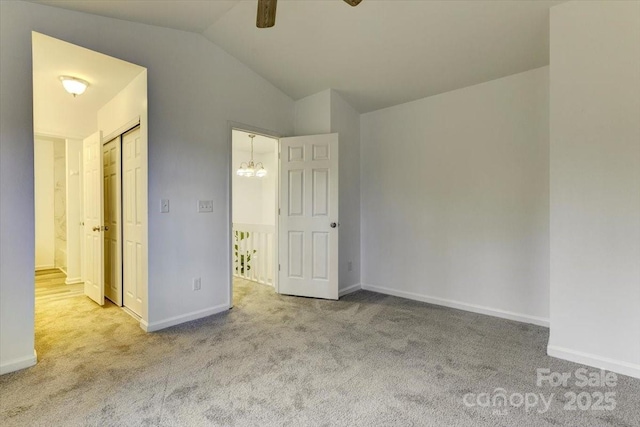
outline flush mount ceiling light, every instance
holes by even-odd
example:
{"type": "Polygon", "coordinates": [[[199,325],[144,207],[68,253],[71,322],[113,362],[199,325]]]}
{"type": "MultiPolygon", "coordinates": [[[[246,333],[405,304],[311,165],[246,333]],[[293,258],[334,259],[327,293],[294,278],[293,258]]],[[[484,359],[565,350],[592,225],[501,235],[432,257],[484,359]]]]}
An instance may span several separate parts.
{"type": "Polygon", "coordinates": [[[257,135],[249,134],[251,149],[250,161],[246,164],[245,162],[241,163],[240,167],[237,171],[238,176],[251,177],[256,177],[260,178],[266,176],[267,172],[262,163],[260,161],[255,165],[253,158],[253,139],[257,135]]]}
{"type": "Polygon", "coordinates": [[[89,84],[88,82],[82,79],[70,76],[60,76],[59,78],[66,91],[71,94],[75,97],[84,93],[89,84]]]}

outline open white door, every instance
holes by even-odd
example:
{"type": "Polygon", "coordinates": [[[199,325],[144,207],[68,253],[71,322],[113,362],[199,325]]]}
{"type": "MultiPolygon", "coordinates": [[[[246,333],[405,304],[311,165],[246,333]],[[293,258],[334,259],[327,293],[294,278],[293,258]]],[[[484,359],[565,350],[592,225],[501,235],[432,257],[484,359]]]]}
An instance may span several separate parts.
{"type": "Polygon", "coordinates": [[[338,245],[339,241],[338,204],[338,134],[308,136],[284,138],[280,138],[280,205],[279,228],[279,293],[291,295],[330,299],[338,299],[338,245]]]}
{"type": "Polygon", "coordinates": [[[85,273],[84,282],[84,291],[86,295],[100,305],[104,305],[104,278],[103,237],[102,233],[103,219],[103,198],[102,147],[99,131],[83,140],[84,200],[84,230],[83,228],[85,273]]]}
{"type": "Polygon", "coordinates": [[[143,167],[146,156],[145,147],[142,143],[140,127],[138,126],[122,136],[122,176],[124,213],[123,218],[123,277],[123,298],[124,306],[138,316],[142,316],[145,285],[146,253],[144,238],[144,230],[147,219],[147,214],[145,209],[147,193],[146,181],[143,167]]]}

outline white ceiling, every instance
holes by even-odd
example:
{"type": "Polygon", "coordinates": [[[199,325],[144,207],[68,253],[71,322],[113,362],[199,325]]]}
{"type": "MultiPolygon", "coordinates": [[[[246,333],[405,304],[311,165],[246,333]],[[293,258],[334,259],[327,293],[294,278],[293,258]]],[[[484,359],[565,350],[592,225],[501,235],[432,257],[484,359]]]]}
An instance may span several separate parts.
{"type": "Polygon", "coordinates": [[[350,7],[341,0],[279,0],[276,25],[268,30],[255,28],[257,0],[201,1],[182,0],[153,2],[134,0],[126,1],[73,1],[45,0],[39,2],[80,11],[200,33],[246,64],[296,100],[329,88],[337,89],[359,112],[366,112],[453,90],[546,65],[549,61],[549,7],[563,1],[539,0],[464,0],[363,0],[358,7],[350,7]]]}
{"type": "Polygon", "coordinates": [[[34,104],[34,127],[37,133],[80,138],[84,138],[97,130],[97,111],[112,99],[138,75],[142,72],[145,68],[38,33],[33,33],[33,72],[34,104]],[[85,93],[75,98],[65,91],[59,79],[62,74],[81,78],[91,83],[85,93]]]}
{"type": "MultiPolygon", "coordinates": [[[[261,135],[256,135],[254,139],[254,153],[275,153],[277,150],[278,144],[277,146],[278,140],[261,135]]],[[[240,130],[232,129],[232,144],[234,152],[235,151],[245,152],[250,153],[250,142],[249,133],[240,130]]],[[[247,156],[247,161],[249,157],[247,156]]]]}

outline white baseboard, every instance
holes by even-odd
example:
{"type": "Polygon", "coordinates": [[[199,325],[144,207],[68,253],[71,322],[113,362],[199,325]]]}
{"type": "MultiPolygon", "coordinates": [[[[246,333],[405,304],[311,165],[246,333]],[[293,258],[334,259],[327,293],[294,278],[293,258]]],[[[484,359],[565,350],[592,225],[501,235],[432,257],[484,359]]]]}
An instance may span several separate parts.
{"type": "Polygon", "coordinates": [[[48,270],[52,269],[56,269],[55,263],[50,265],[43,265],[35,266],[35,271],[48,270]]]}
{"type": "Polygon", "coordinates": [[[561,347],[549,345],[547,348],[547,355],[569,361],[582,364],[628,376],[640,379],[640,364],[636,364],[625,362],[596,355],[573,350],[561,347]]]}
{"type": "Polygon", "coordinates": [[[5,363],[0,364],[0,375],[16,371],[30,367],[36,365],[37,361],[37,354],[34,348],[33,354],[25,357],[11,360],[5,363]]]}
{"type": "Polygon", "coordinates": [[[78,278],[68,278],[65,280],[65,284],[70,285],[81,283],[83,282],[82,278],[80,277],[76,277],[78,278]]]}
{"type": "Polygon", "coordinates": [[[153,332],[184,323],[213,315],[229,310],[229,303],[224,304],[201,310],[170,318],[156,322],[149,323],[143,320],[140,320],[140,327],[146,332],[153,332]]]}
{"type": "Polygon", "coordinates": [[[362,289],[380,293],[409,299],[452,308],[476,313],[526,323],[532,324],[549,328],[549,319],[545,318],[527,315],[488,307],[435,297],[388,288],[364,284],[362,284],[362,289]]]}
{"type": "Polygon", "coordinates": [[[360,283],[356,283],[358,284],[354,284],[342,289],[339,289],[339,297],[352,293],[361,289],[361,287],[360,283]]]}

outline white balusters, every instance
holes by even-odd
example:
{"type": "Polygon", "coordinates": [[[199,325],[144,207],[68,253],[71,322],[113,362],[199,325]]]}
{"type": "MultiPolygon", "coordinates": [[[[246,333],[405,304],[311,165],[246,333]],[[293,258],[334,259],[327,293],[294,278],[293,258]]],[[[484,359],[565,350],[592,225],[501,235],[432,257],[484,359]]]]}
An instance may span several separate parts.
{"type": "Polygon", "coordinates": [[[233,223],[234,247],[233,255],[234,263],[234,276],[273,286],[274,282],[275,262],[275,227],[267,225],[245,224],[233,223]]]}

